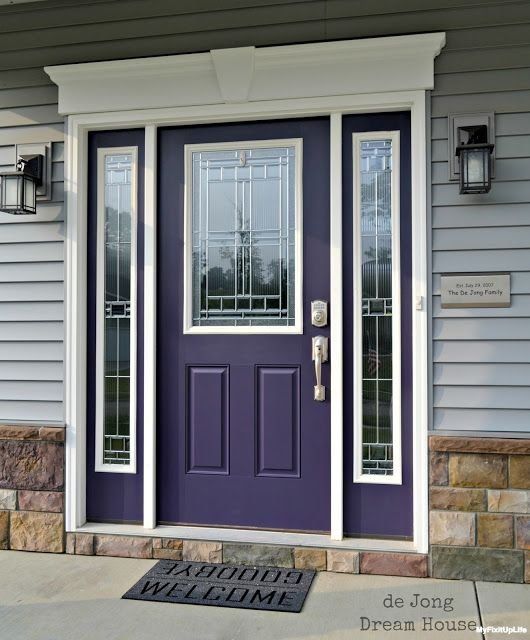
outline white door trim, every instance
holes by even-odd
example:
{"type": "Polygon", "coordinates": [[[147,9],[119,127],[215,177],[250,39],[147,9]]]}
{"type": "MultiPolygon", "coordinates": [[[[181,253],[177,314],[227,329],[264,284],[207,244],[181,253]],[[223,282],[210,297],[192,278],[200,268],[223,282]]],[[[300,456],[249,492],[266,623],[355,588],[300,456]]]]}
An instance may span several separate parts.
{"type": "MultiPolygon", "coordinates": [[[[88,131],[131,127],[146,127],[145,172],[145,195],[146,217],[150,222],[150,232],[145,234],[145,253],[153,261],[145,273],[145,288],[150,290],[150,306],[146,304],[144,346],[148,360],[144,388],[144,401],[147,407],[144,424],[144,435],[147,445],[144,461],[144,532],[156,524],[154,493],[156,481],[155,449],[156,433],[155,389],[156,292],[154,288],[156,256],[156,126],[246,120],[312,116],[331,116],[331,245],[332,357],[331,432],[332,540],[342,539],[342,357],[337,337],[342,334],[341,156],[338,147],[341,142],[341,114],[407,110],[411,111],[413,290],[413,301],[426,300],[427,291],[426,166],[426,90],[433,87],[433,60],[445,42],[444,34],[425,34],[418,36],[371,39],[384,47],[386,59],[392,60],[393,45],[402,64],[398,79],[394,78],[391,85],[414,90],[378,91],[386,88],[384,78],[377,75],[381,65],[374,48],[365,47],[366,56],[350,57],[357,44],[332,47],[333,68],[344,69],[339,63],[342,55],[350,67],[363,67],[364,86],[371,90],[358,94],[354,76],[360,81],[359,71],[348,76],[349,93],[340,90],[340,77],[334,85],[324,75],[330,71],[329,46],[336,42],[273,48],[279,58],[284,57],[283,67],[268,59],[269,71],[285,88],[284,75],[289,69],[286,59],[296,62],[295,52],[303,48],[303,60],[313,60],[310,83],[302,72],[300,82],[288,72],[292,97],[277,97],[275,88],[270,99],[263,95],[253,101],[233,103],[226,101],[231,91],[225,85],[222,97],[194,105],[133,109],[147,92],[129,93],[129,109],[69,116],[67,121],[65,183],[67,197],[66,282],[66,529],[74,532],[86,524],[85,494],[86,484],[86,265],[87,138],[88,131]],[[326,58],[318,74],[318,56],[326,58]],[[327,95],[314,95],[315,87],[327,95]],[[322,89],[314,78],[322,78],[322,89]],[[425,58],[430,58],[428,69],[425,65],[425,58]]],[[[427,455],[427,312],[425,304],[413,307],[413,393],[414,535],[413,550],[424,553],[428,548],[427,455]]],[[[105,71],[109,66],[119,70],[119,62],[74,65],[79,77],[86,77],[88,84],[80,99],[95,88],[93,84],[101,76],[100,97],[109,86],[105,71]]],[[[48,68],[47,73],[60,85],[60,110],[68,110],[74,95],[70,90],[75,76],[69,66],[48,68]]],[[[139,84],[132,66],[126,78],[135,88],[139,84]]],[[[356,548],[366,543],[376,548],[375,541],[355,540],[356,548]]],[[[197,56],[177,56],[189,59],[193,74],[197,56]]],[[[389,549],[403,550],[403,544],[389,542],[389,549]]],[[[274,81],[257,82],[261,92],[274,81]]],[[[264,540],[276,538],[274,533],[263,532],[264,540]]],[[[161,85],[166,96],[167,77],[163,77],[161,85]]],[[[123,527],[109,525],[118,534],[123,527]]],[[[140,60],[140,74],[146,73],[140,60]]],[[[217,82],[215,74],[210,81],[217,82]]]]}
{"type": "Polygon", "coordinates": [[[333,465],[333,461],[343,460],[343,321],[342,317],[343,297],[342,215],[342,113],[333,113],[330,117],[330,282],[334,286],[330,286],[330,330],[331,342],[330,347],[331,375],[330,379],[331,395],[330,435],[331,461],[331,540],[339,540],[343,539],[343,463],[333,465]]]}
{"type": "Polygon", "coordinates": [[[145,165],[144,186],[144,378],[144,392],[143,396],[144,412],[144,425],[148,425],[148,429],[144,429],[144,440],[143,445],[144,467],[143,490],[144,494],[143,515],[143,527],[150,529],[156,528],[156,334],[157,312],[157,248],[156,217],[157,195],[157,129],[155,125],[145,125],[144,160],[145,165]]]}

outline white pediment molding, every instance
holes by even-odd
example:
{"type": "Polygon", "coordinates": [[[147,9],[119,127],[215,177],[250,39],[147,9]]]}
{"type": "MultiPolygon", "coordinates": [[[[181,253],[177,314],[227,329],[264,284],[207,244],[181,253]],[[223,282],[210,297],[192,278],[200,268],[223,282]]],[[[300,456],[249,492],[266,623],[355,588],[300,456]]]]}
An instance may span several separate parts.
{"type": "Polygon", "coordinates": [[[215,50],[210,52],[222,98],[227,103],[231,103],[244,102],[248,101],[250,89],[254,74],[255,47],[244,47],[238,48],[215,50]]]}
{"type": "Polygon", "coordinates": [[[252,102],[398,91],[428,90],[434,86],[434,60],[445,44],[445,33],[428,33],[415,35],[257,48],[249,47],[215,50],[205,53],[132,59],[45,67],[46,72],[59,89],[59,113],[67,115],[104,112],[252,102]]]}

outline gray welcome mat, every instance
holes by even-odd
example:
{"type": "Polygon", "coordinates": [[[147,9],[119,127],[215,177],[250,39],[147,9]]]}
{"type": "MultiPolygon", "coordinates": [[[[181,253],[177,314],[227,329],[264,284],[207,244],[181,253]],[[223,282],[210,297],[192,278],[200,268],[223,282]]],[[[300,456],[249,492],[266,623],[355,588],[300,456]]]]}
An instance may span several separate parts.
{"type": "Polygon", "coordinates": [[[127,599],[252,609],[294,612],[300,612],[314,577],[316,571],[267,567],[252,567],[240,565],[213,564],[167,560],[161,560],[151,569],[130,589],[122,597],[127,599]]]}

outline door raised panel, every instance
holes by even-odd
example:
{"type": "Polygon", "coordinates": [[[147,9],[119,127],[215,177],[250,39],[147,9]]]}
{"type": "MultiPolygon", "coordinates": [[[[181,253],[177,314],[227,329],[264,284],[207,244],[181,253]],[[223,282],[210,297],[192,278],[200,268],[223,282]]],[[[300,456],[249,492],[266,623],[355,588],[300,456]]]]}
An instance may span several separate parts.
{"type": "Polygon", "coordinates": [[[300,477],[300,374],[299,367],[257,366],[256,371],[256,476],[300,477]]]}
{"type": "Polygon", "coordinates": [[[188,366],[187,371],[187,401],[186,434],[187,473],[218,474],[229,474],[229,402],[228,398],[229,380],[229,368],[225,366],[188,366]]]}

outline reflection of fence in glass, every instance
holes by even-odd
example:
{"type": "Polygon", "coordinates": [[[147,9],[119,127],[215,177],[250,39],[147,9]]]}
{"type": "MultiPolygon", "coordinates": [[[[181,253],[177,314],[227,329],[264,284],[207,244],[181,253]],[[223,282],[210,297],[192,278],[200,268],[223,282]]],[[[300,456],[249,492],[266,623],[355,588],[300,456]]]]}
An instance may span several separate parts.
{"type": "Polygon", "coordinates": [[[392,147],[391,140],[361,141],[361,270],[362,292],[362,389],[363,401],[362,472],[371,475],[393,475],[392,392],[392,219],[391,196],[392,147]]]}
{"type": "Polygon", "coordinates": [[[104,341],[105,365],[103,462],[107,464],[130,464],[130,349],[131,275],[131,181],[132,159],[131,155],[106,155],[104,172],[105,180],[105,320],[104,341]]]}
{"type": "Polygon", "coordinates": [[[251,325],[288,326],[294,324],[295,222],[295,148],[282,148],[210,151],[193,153],[193,197],[192,212],[193,258],[193,324],[203,326],[238,326],[251,325]]]}

